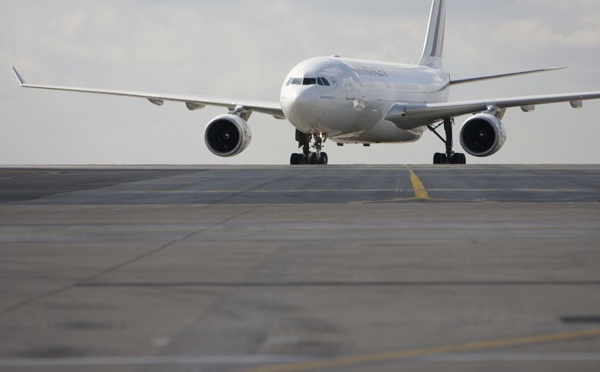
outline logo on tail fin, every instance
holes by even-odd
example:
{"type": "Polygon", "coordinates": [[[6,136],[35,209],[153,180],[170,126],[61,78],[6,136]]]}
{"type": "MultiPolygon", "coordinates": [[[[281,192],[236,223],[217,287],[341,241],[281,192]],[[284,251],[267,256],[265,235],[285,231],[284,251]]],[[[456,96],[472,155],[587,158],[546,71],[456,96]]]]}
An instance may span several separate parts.
{"type": "Polygon", "coordinates": [[[441,68],[443,63],[443,52],[445,28],[446,8],[446,0],[433,0],[429,22],[428,29],[422,56],[419,65],[423,65],[435,68],[441,68]]]}

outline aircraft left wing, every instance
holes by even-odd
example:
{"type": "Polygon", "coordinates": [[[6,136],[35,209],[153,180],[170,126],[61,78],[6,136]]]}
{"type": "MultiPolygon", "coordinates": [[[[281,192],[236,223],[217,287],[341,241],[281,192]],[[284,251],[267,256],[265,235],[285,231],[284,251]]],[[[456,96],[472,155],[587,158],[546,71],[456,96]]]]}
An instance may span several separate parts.
{"type": "Polygon", "coordinates": [[[184,96],[127,91],[85,88],[71,87],[31,84],[27,83],[14,66],[13,70],[18,80],[21,87],[29,88],[64,91],[110,95],[143,98],[154,104],[159,106],[163,105],[165,101],[183,102],[189,110],[196,110],[204,108],[206,106],[215,106],[228,108],[231,111],[240,106],[247,110],[261,113],[269,115],[279,119],[286,119],[279,102],[236,99],[202,96],[184,96]]]}
{"type": "Polygon", "coordinates": [[[395,103],[385,116],[385,120],[391,121],[399,127],[409,129],[407,126],[417,127],[428,124],[435,121],[467,114],[473,114],[486,111],[494,112],[501,112],[508,108],[519,107],[526,112],[533,111],[536,105],[565,102],[569,102],[572,108],[582,108],[584,100],[600,99],[600,91],[592,92],[518,97],[442,103],[427,103],[421,104],[395,103]]]}

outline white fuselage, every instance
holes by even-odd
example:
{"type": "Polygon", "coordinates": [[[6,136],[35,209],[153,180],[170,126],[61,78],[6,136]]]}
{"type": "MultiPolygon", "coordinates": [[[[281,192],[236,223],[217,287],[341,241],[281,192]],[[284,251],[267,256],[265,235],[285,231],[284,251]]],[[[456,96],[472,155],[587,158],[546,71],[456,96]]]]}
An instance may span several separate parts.
{"type": "Polygon", "coordinates": [[[339,143],[366,143],[409,142],[419,140],[425,129],[422,122],[405,122],[401,127],[383,119],[394,103],[436,103],[447,102],[449,97],[450,77],[445,71],[424,66],[400,64],[334,57],[319,57],[306,60],[297,65],[286,77],[281,90],[281,106],[287,119],[303,133],[322,134],[339,143]]]}

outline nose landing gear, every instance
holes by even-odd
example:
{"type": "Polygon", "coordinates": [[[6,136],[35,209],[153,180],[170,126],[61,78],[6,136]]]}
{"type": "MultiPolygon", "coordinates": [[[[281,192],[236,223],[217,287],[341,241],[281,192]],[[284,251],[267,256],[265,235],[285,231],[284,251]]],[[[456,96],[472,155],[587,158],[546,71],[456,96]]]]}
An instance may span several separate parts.
{"type": "Polygon", "coordinates": [[[291,165],[308,164],[320,164],[324,165],[328,164],[328,156],[325,152],[321,151],[324,143],[327,139],[327,136],[321,133],[317,134],[306,134],[296,129],[296,134],[295,138],[303,152],[301,153],[295,153],[291,155],[290,162],[291,165]],[[311,146],[316,152],[310,152],[311,146]]]}

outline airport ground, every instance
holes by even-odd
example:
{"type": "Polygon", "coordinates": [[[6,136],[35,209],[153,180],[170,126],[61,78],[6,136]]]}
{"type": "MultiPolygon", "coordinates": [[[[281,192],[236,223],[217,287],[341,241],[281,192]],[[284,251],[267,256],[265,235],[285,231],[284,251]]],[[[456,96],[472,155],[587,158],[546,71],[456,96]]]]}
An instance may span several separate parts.
{"type": "Polygon", "coordinates": [[[600,165],[565,166],[320,166],[38,167],[0,168],[0,370],[7,371],[387,371],[600,371],[600,165]]]}

